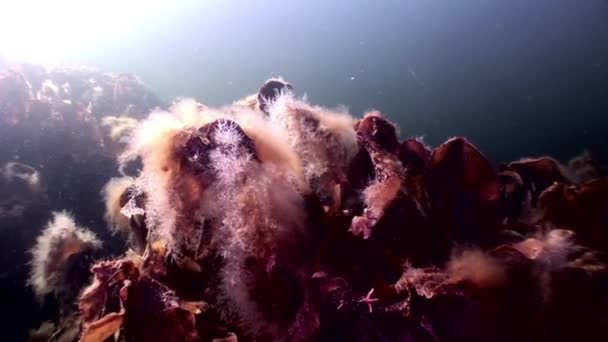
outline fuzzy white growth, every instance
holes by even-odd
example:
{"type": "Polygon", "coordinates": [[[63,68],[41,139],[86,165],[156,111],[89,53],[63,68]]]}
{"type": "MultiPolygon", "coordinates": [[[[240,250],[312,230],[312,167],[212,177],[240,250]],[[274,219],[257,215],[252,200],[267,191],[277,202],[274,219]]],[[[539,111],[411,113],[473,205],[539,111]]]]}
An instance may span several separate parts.
{"type": "Polygon", "coordinates": [[[335,143],[338,145],[329,147],[340,147],[338,156],[341,160],[341,162],[347,162],[351,160],[358,151],[358,146],[354,127],[355,119],[350,115],[345,107],[341,107],[336,110],[330,110],[319,107],[314,107],[320,114],[319,118],[321,122],[321,128],[328,131],[331,135],[335,137],[335,143]]]}
{"type": "Polygon", "coordinates": [[[1,172],[5,182],[10,183],[16,182],[20,181],[25,183],[30,191],[34,193],[38,192],[40,189],[40,175],[39,171],[28,165],[22,163],[16,162],[8,162],[2,167],[1,172]]]}
{"type": "MultiPolygon", "coordinates": [[[[189,207],[196,205],[196,201],[202,201],[201,194],[194,190],[201,181],[187,171],[181,169],[180,157],[191,133],[203,126],[220,118],[226,118],[237,122],[247,136],[253,139],[259,159],[264,163],[271,164],[278,168],[295,184],[303,184],[301,167],[297,157],[287,142],[287,138],[282,128],[272,123],[256,111],[244,107],[236,106],[215,109],[203,106],[192,100],[185,99],[174,104],[168,112],[156,111],[146,119],[140,122],[133,132],[127,149],[119,159],[122,164],[141,156],[144,170],[138,180],[148,196],[146,203],[146,225],[151,228],[152,240],[159,238],[169,243],[169,248],[174,252],[178,252],[178,245],[188,237],[177,234],[175,225],[180,216],[185,214],[181,212],[183,191],[192,191],[192,195],[187,199],[189,207]]],[[[220,177],[219,182],[233,182],[233,178],[243,174],[240,163],[248,161],[234,155],[211,150],[211,156],[216,162],[208,167],[218,169],[220,177]],[[229,178],[222,180],[222,175],[229,178]]],[[[237,131],[226,127],[220,127],[214,135],[214,143],[234,147],[241,142],[242,138],[237,131]]],[[[188,214],[203,217],[209,215],[209,208],[201,202],[200,212],[188,214]]],[[[210,198],[230,196],[231,192],[227,190],[208,193],[210,198]]]]}
{"type": "Polygon", "coordinates": [[[127,151],[123,156],[124,161],[140,156],[143,164],[143,173],[138,179],[146,194],[146,224],[150,229],[149,241],[161,240],[167,243],[169,256],[178,257],[187,251],[198,253],[202,231],[197,224],[211,218],[212,225],[203,227],[212,231],[214,243],[221,244],[219,248],[227,263],[221,270],[221,295],[228,304],[224,315],[241,319],[254,336],[260,331],[274,332],[277,327],[267,322],[251,292],[256,281],[247,266],[246,259],[253,257],[267,274],[256,276],[269,277],[277,263],[295,272],[300,272],[301,266],[293,260],[293,255],[306,235],[304,202],[301,196],[302,169],[282,127],[262,116],[259,112],[244,107],[234,106],[216,109],[202,107],[192,101],[185,100],[174,105],[169,112],[157,112],[141,122],[134,131],[127,151]],[[200,179],[201,175],[181,167],[185,145],[195,130],[220,118],[225,118],[236,122],[242,130],[228,121],[217,121],[209,138],[213,143],[208,152],[207,174],[213,179],[200,179]],[[256,158],[243,147],[248,137],[254,141],[256,158]]]}
{"type": "MultiPolygon", "coordinates": [[[[153,113],[136,127],[132,135],[127,149],[119,158],[120,164],[124,166],[129,161],[141,156],[143,167],[143,172],[140,178],[141,184],[148,196],[146,204],[146,223],[148,227],[153,227],[152,238],[160,238],[169,243],[173,241],[176,219],[178,214],[172,204],[172,198],[177,195],[173,193],[173,183],[180,174],[179,152],[187,140],[186,132],[194,130],[215,118],[214,113],[207,111],[203,114],[204,107],[192,100],[185,99],[177,103],[171,108],[171,112],[158,111],[153,113]]],[[[170,248],[176,247],[171,245],[170,248]]]]}
{"type": "MultiPolygon", "coordinates": [[[[583,260],[587,255],[578,260],[572,260],[573,254],[581,247],[575,244],[575,233],[569,230],[559,229],[555,229],[540,233],[535,237],[527,239],[513,246],[530,259],[535,261],[536,267],[536,276],[542,291],[543,301],[550,302],[553,296],[552,279],[552,272],[561,268],[572,266],[579,267],[584,270],[592,270],[597,268],[597,260],[583,260]]],[[[598,269],[604,269],[603,264],[598,269]]]]}
{"type": "Polygon", "coordinates": [[[264,163],[269,163],[273,164],[286,173],[290,173],[294,181],[301,189],[305,189],[306,187],[303,177],[303,170],[298,156],[290,144],[289,138],[285,129],[279,125],[267,119],[265,115],[260,112],[243,108],[235,112],[234,119],[248,136],[254,141],[257,154],[260,160],[264,163]]]}
{"type": "Polygon", "coordinates": [[[64,211],[62,212],[53,212],[53,217],[42,232],[38,237],[35,245],[31,251],[32,256],[30,276],[28,282],[33,289],[37,297],[41,299],[47,294],[54,292],[60,285],[58,282],[60,278],[60,274],[65,271],[66,262],[71,256],[88,250],[100,248],[102,243],[90,230],[77,226],[72,216],[68,213],[64,211]]]}
{"type": "Polygon", "coordinates": [[[560,266],[567,262],[569,254],[571,254],[579,246],[576,246],[574,238],[575,234],[573,231],[561,229],[555,229],[550,231],[545,235],[543,252],[541,256],[545,261],[551,265],[560,266]]]}
{"type": "Polygon", "coordinates": [[[157,171],[167,167],[171,160],[171,157],[176,147],[175,139],[178,134],[188,129],[194,129],[212,121],[217,118],[217,114],[206,108],[192,99],[185,99],[174,104],[171,108],[169,112],[161,111],[156,111],[150,114],[148,118],[140,122],[134,130],[131,136],[127,150],[121,155],[120,160],[123,163],[134,159],[138,156],[143,157],[144,165],[148,165],[150,169],[157,171]]]}
{"type": "Polygon", "coordinates": [[[109,127],[109,134],[110,138],[114,141],[121,142],[125,142],[129,135],[134,129],[137,125],[138,121],[134,118],[123,116],[107,116],[102,119],[101,124],[104,127],[109,127]]]}
{"type": "Polygon", "coordinates": [[[290,142],[302,160],[307,174],[321,174],[326,171],[330,162],[335,163],[340,167],[345,167],[358,151],[358,146],[354,128],[355,120],[345,111],[333,111],[320,107],[310,105],[302,100],[297,99],[292,93],[284,93],[268,108],[271,121],[278,123],[286,129],[290,142]],[[318,127],[314,127],[311,121],[318,121],[318,127]]]}
{"type": "Polygon", "coordinates": [[[304,225],[305,219],[304,203],[301,196],[290,184],[275,173],[276,169],[260,166],[252,169],[245,183],[240,186],[240,190],[235,189],[230,194],[235,196],[226,202],[226,215],[222,222],[228,244],[223,252],[227,264],[222,271],[222,293],[228,304],[226,315],[236,314],[250,333],[254,336],[261,332],[276,334],[278,328],[264,318],[255,299],[251,297],[252,286],[256,281],[265,281],[256,277],[269,277],[279,262],[299,277],[303,271],[301,265],[294,261],[292,256],[305,245],[306,234],[304,225]],[[246,267],[246,260],[250,257],[254,257],[266,275],[254,275],[246,267]]]}
{"type": "Polygon", "coordinates": [[[256,108],[258,104],[258,95],[259,94],[255,93],[246,96],[234,102],[233,105],[238,106],[244,107],[252,109],[256,109],[256,108]]]}
{"type": "Polygon", "coordinates": [[[120,214],[129,219],[136,215],[142,216],[145,215],[145,211],[143,208],[139,207],[137,201],[136,196],[140,196],[143,195],[143,191],[139,186],[135,193],[133,198],[130,198],[122,208],[120,208],[120,214]]]}
{"type": "Polygon", "coordinates": [[[104,217],[110,230],[115,233],[121,232],[126,233],[130,232],[129,218],[121,212],[120,197],[130,185],[134,184],[135,180],[131,177],[121,177],[119,178],[111,178],[103,187],[101,191],[101,195],[104,200],[105,206],[105,212],[104,217]]]}
{"type": "Polygon", "coordinates": [[[579,246],[575,245],[574,232],[562,229],[554,229],[540,234],[536,237],[530,238],[514,245],[514,247],[524,254],[528,258],[536,261],[548,270],[556,269],[565,266],[571,253],[575,251],[579,246]]]}
{"type": "Polygon", "coordinates": [[[221,115],[216,111],[199,103],[193,99],[182,99],[174,103],[169,110],[176,119],[186,127],[200,127],[218,118],[221,115]]]}
{"type": "Polygon", "coordinates": [[[136,153],[141,156],[143,163],[143,174],[141,178],[142,182],[146,187],[146,192],[150,194],[146,206],[150,210],[146,222],[151,227],[155,227],[154,233],[169,238],[173,232],[176,213],[170,204],[169,191],[172,165],[176,163],[173,159],[172,141],[183,127],[174,117],[161,113],[154,113],[135,130],[131,145],[127,153],[136,153]]]}
{"type": "Polygon", "coordinates": [[[454,282],[460,282],[462,281],[469,282],[479,288],[487,288],[499,286],[505,284],[507,280],[506,270],[502,264],[492,256],[488,255],[482,251],[477,249],[471,249],[453,253],[453,254],[447,265],[447,269],[450,280],[454,282]]]}
{"type": "Polygon", "coordinates": [[[298,273],[300,265],[292,259],[298,248],[298,243],[303,244],[302,237],[306,236],[304,203],[300,193],[289,179],[289,172],[272,163],[260,163],[248,154],[237,148],[243,141],[243,135],[234,125],[221,121],[214,132],[214,141],[223,146],[210,152],[209,166],[217,176],[217,181],[205,192],[214,198],[213,202],[204,204],[209,211],[220,214],[221,226],[219,233],[223,244],[222,253],[225,259],[225,265],[221,272],[222,282],[220,286],[223,299],[227,302],[226,316],[235,316],[242,321],[250,333],[254,336],[261,331],[274,334],[277,327],[266,321],[261,312],[255,299],[251,297],[252,286],[258,281],[265,282],[256,277],[270,277],[277,264],[288,265],[288,269],[298,273]],[[256,271],[247,269],[247,261],[250,257],[255,259],[256,271]]]}
{"type": "MultiPolygon", "coordinates": [[[[323,195],[333,197],[337,196],[335,186],[345,180],[347,167],[359,149],[354,128],[355,121],[345,110],[339,111],[333,111],[320,107],[312,106],[302,100],[298,99],[290,92],[283,92],[269,107],[269,116],[271,121],[284,129],[290,144],[302,163],[305,178],[308,182],[315,181],[320,181],[319,190],[323,195]]],[[[339,201],[339,198],[332,198],[339,201]]]]}
{"type": "MultiPolygon", "coordinates": [[[[398,293],[408,290],[408,288],[413,287],[417,294],[426,298],[433,298],[436,294],[435,289],[447,280],[446,274],[439,269],[423,269],[412,267],[409,263],[405,265],[405,269],[400,278],[393,286],[398,293]]],[[[404,307],[405,310],[409,310],[409,307],[404,307]]]]}

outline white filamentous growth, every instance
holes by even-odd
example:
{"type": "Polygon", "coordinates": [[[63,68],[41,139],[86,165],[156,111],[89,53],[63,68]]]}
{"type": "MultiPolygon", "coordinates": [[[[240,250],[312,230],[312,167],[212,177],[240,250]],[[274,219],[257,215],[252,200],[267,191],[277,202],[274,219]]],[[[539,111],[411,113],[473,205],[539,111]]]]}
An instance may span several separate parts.
{"type": "Polygon", "coordinates": [[[257,266],[267,270],[270,275],[277,260],[288,264],[292,270],[297,270],[299,266],[290,262],[290,254],[298,249],[296,241],[303,242],[300,237],[305,236],[305,210],[303,200],[295,185],[289,179],[290,172],[272,163],[259,163],[251,154],[245,153],[237,148],[243,141],[242,133],[230,124],[221,124],[214,135],[215,141],[224,147],[210,152],[210,167],[217,176],[217,182],[208,190],[214,194],[214,205],[221,214],[221,234],[224,238],[222,253],[226,263],[222,271],[221,295],[228,304],[226,315],[235,315],[244,322],[253,336],[260,331],[272,331],[275,327],[265,321],[258,307],[258,303],[250,296],[251,284],[257,280],[246,268],[246,259],[255,258],[257,266]]]}
{"type": "Polygon", "coordinates": [[[465,281],[469,282],[479,288],[485,288],[503,285],[507,280],[507,276],[505,268],[498,260],[478,249],[467,249],[453,254],[447,265],[447,269],[450,279],[455,282],[465,281]]]}
{"type": "Polygon", "coordinates": [[[137,125],[138,121],[134,118],[123,116],[106,116],[101,120],[101,125],[110,129],[109,134],[110,138],[114,141],[121,142],[126,142],[127,137],[133,130],[137,125]]]}
{"type": "MultiPolygon", "coordinates": [[[[304,177],[310,185],[319,180],[323,182],[313,191],[319,191],[322,195],[335,197],[335,185],[345,181],[348,166],[358,151],[359,147],[354,129],[355,119],[344,109],[335,111],[316,106],[311,106],[303,100],[297,99],[291,92],[281,94],[269,107],[269,115],[270,121],[284,130],[288,141],[291,147],[295,152],[302,165],[304,177]]],[[[339,197],[332,200],[339,202],[339,197]]]]}
{"type": "Polygon", "coordinates": [[[120,200],[121,196],[127,188],[136,181],[131,177],[121,177],[119,178],[112,178],[106,183],[102,189],[101,194],[105,204],[105,213],[104,217],[109,228],[113,233],[124,232],[128,233],[130,230],[128,219],[129,218],[122,213],[122,209],[120,205],[120,200]]]}
{"type": "Polygon", "coordinates": [[[222,221],[222,225],[227,243],[224,250],[225,266],[222,271],[222,282],[221,287],[222,295],[228,304],[228,314],[236,314],[245,324],[253,336],[261,331],[275,333],[275,327],[264,319],[256,301],[250,296],[251,284],[258,280],[245,267],[247,259],[251,257],[256,259],[259,267],[265,268],[269,275],[278,261],[297,274],[302,266],[291,259],[291,254],[298,250],[298,242],[305,246],[306,233],[304,224],[306,215],[302,198],[292,185],[279,175],[273,167],[260,166],[251,169],[245,182],[240,185],[232,198],[226,197],[226,215],[222,221]]]}
{"type": "Polygon", "coordinates": [[[28,165],[22,163],[16,162],[8,162],[0,169],[0,173],[4,179],[5,182],[11,182],[20,181],[25,183],[32,192],[36,192],[40,190],[40,172],[28,165]]]}
{"type": "Polygon", "coordinates": [[[264,115],[256,111],[245,108],[239,108],[234,114],[234,118],[243,130],[255,143],[256,152],[260,160],[265,164],[273,164],[289,177],[299,189],[306,191],[307,187],[304,180],[303,169],[298,156],[290,144],[288,133],[282,126],[270,120],[264,115]]]}
{"type": "Polygon", "coordinates": [[[61,212],[53,212],[53,217],[42,232],[38,237],[35,245],[31,251],[32,256],[30,276],[28,282],[39,299],[56,290],[58,286],[58,276],[61,272],[65,272],[65,264],[70,256],[92,249],[96,249],[101,247],[101,242],[94,233],[87,229],[77,226],[72,216],[65,211],[61,212]]]}

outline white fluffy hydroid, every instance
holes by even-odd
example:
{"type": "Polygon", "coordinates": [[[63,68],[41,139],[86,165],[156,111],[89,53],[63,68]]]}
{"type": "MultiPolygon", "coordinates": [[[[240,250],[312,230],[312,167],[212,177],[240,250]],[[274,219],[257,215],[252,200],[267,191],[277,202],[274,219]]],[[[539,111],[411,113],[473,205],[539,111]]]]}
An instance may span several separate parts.
{"type": "Polygon", "coordinates": [[[33,287],[34,292],[39,299],[42,299],[45,295],[53,292],[58,288],[60,276],[65,270],[66,263],[70,257],[76,254],[101,247],[101,241],[97,238],[93,232],[85,228],[77,226],[72,216],[66,211],[60,212],[53,212],[53,216],[46,227],[38,237],[34,246],[31,251],[32,257],[30,274],[28,284],[33,287]]]}

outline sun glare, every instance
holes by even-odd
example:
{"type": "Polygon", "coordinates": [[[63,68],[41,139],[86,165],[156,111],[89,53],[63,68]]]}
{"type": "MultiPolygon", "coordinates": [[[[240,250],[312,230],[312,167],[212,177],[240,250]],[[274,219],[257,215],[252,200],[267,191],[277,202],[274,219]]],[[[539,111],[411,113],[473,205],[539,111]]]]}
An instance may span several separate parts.
{"type": "Polygon", "coordinates": [[[122,39],[151,21],[172,3],[165,0],[107,0],[103,1],[93,0],[0,0],[0,56],[12,60],[46,63],[62,62],[66,55],[74,55],[110,40],[122,39]]]}

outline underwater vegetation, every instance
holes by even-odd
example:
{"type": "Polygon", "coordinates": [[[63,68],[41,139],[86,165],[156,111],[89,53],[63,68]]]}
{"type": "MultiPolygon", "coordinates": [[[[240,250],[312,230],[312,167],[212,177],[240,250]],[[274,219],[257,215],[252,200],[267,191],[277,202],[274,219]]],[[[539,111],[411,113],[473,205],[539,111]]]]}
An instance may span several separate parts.
{"type": "MultiPolygon", "coordinates": [[[[130,120],[146,116],[152,108],[163,105],[158,98],[133,75],[123,74],[110,74],[83,68],[47,68],[30,64],[23,64],[0,70],[0,228],[0,249],[4,252],[1,261],[0,297],[9,307],[0,314],[1,322],[7,322],[5,340],[25,340],[28,327],[42,319],[54,318],[59,305],[50,293],[41,300],[36,299],[32,288],[25,286],[30,272],[28,262],[37,237],[52,218],[52,212],[70,211],[77,225],[89,227],[104,244],[100,254],[107,257],[121,252],[123,247],[119,238],[104,228],[103,207],[98,194],[109,178],[119,176],[114,160],[122,143],[119,134],[114,141],[111,134],[114,119],[128,114],[130,120]]],[[[74,300],[69,305],[73,305],[81,288],[77,288],[74,300]]],[[[82,266],[86,272],[89,267],[83,261],[82,266]]]]}
{"type": "MultiPolygon", "coordinates": [[[[74,139],[90,150],[70,152],[88,154],[92,160],[100,156],[115,169],[91,192],[105,209],[105,233],[96,234],[78,224],[81,211],[55,212],[32,246],[29,283],[38,299],[51,296],[58,304],[54,316],[30,334],[31,340],[82,341],[458,341],[607,340],[608,275],[606,256],[608,249],[608,177],[588,153],[564,165],[549,157],[527,158],[495,166],[465,137],[455,137],[433,148],[416,138],[400,139],[397,126],[376,110],[357,118],[344,109],[318,107],[294,95],[293,86],[281,78],[267,80],[257,93],[215,109],[190,99],[180,99],[168,106],[144,101],[153,98],[134,77],[110,78],[99,98],[82,91],[64,100],[60,86],[33,86],[23,71],[10,71],[0,76],[0,101],[9,114],[6,124],[16,127],[35,114],[31,108],[44,104],[49,125],[56,120],[86,127],[88,133],[74,139]],[[110,248],[102,236],[121,237],[125,244],[110,248]],[[36,101],[43,88],[52,95],[36,101]]],[[[11,164],[5,167],[3,184],[16,179],[34,193],[45,190],[45,171],[11,164]]],[[[98,72],[79,77],[80,70],[63,72],[73,80],[99,78],[98,72]]]]}

